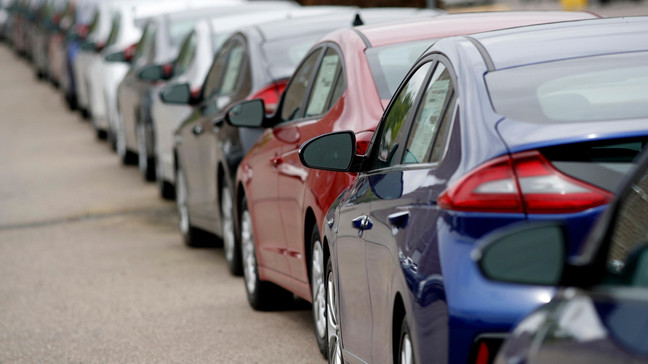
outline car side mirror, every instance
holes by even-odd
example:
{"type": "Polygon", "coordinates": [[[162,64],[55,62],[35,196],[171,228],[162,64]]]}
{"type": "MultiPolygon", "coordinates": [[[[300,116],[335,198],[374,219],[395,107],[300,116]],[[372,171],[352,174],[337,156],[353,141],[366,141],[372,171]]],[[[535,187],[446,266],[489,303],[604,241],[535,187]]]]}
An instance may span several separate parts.
{"type": "Polygon", "coordinates": [[[124,51],[117,51],[119,52],[114,52],[107,55],[104,58],[106,62],[128,62],[125,55],[124,51]]]}
{"type": "Polygon", "coordinates": [[[476,261],[483,276],[488,279],[501,282],[531,285],[555,286],[561,283],[566,265],[567,237],[563,226],[555,221],[548,223],[524,223],[499,230],[485,237],[472,254],[472,258],[476,261]]]}
{"type": "Polygon", "coordinates": [[[160,93],[160,97],[163,102],[169,104],[178,104],[187,105],[194,104],[189,84],[185,83],[180,84],[175,84],[167,87],[163,89],[160,93]]]}
{"type": "Polygon", "coordinates": [[[228,109],[225,116],[225,120],[231,125],[237,127],[245,127],[254,128],[265,127],[266,124],[265,109],[264,101],[260,99],[254,99],[252,100],[244,101],[235,105],[228,109]]]}
{"type": "Polygon", "coordinates": [[[299,152],[300,159],[303,165],[310,168],[332,171],[338,171],[342,172],[349,171],[353,171],[354,162],[356,158],[355,152],[356,150],[356,143],[355,134],[351,131],[342,131],[338,132],[328,133],[314,138],[306,142],[300,147],[299,152]]]}
{"type": "Polygon", "coordinates": [[[96,51],[96,44],[95,42],[85,41],[81,46],[81,50],[84,51],[92,52],[96,51]]]}

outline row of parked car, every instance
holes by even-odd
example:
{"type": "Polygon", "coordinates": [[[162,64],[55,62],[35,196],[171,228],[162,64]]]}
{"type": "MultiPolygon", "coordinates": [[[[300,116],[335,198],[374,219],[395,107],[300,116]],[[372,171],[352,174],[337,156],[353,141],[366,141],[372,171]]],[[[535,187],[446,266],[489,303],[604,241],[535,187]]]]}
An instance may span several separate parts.
{"type": "Polygon", "coordinates": [[[200,0],[18,0],[4,5],[8,15],[1,32],[17,51],[32,60],[37,76],[58,85],[68,105],[89,119],[97,136],[108,140],[123,164],[137,164],[145,180],[157,182],[162,198],[176,199],[181,237],[189,247],[222,242],[229,271],[243,277],[249,303],[256,310],[271,310],[289,305],[296,296],[311,302],[316,343],[329,362],[465,363],[586,361],[593,362],[647,361],[648,345],[642,329],[648,321],[646,252],[648,201],[646,189],[647,157],[639,157],[648,139],[648,17],[602,18],[588,12],[503,12],[450,15],[436,9],[363,9],[352,7],[304,7],[285,1],[200,0]]]}

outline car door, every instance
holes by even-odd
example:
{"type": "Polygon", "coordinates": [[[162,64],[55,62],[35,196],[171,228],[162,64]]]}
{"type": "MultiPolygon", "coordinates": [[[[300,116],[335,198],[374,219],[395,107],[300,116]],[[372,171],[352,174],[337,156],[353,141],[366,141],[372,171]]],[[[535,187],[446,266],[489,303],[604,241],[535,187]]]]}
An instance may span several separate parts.
{"type": "Polygon", "coordinates": [[[297,130],[294,126],[294,121],[299,119],[309,85],[314,74],[321,55],[321,49],[317,49],[308,55],[297,69],[290,83],[284,92],[281,108],[276,116],[278,124],[270,130],[266,131],[249,153],[248,164],[253,166],[254,177],[246,189],[251,198],[248,204],[252,203],[251,211],[255,227],[255,238],[258,244],[257,248],[259,263],[263,266],[286,275],[290,274],[286,251],[286,239],[280,210],[279,191],[278,185],[280,173],[286,173],[281,154],[287,144],[294,143],[298,140],[297,130]]]}
{"type": "MultiPolygon", "coordinates": [[[[434,206],[437,196],[446,187],[444,182],[456,167],[456,163],[443,163],[451,124],[454,116],[455,98],[451,72],[447,66],[435,57],[431,57],[416,70],[411,75],[393,100],[384,117],[368,162],[370,170],[367,176],[372,193],[371,212],[368,217],[373,228],[364,231],[366,245],[365,256],[373,325],[371,354],[374,362],[388,362],[391,355],[390,343],[392,334],[392,322],[393,310],[395,294],[399,286],[407,286],[417,305],[425,306],[434,305],[439,309],[427,310],[435,315],[418,321],[415,312],[405,312],[418,324],[411,328],[424,327],[425,331],[433,330],[442,333],[447,320],[443,282],[435,230],[438,211],[434,206]]],[[[435,344],[441,349],[436,357],[441,358],[446,354],[443,334],[435,344]]]]}
{"type": "Polygon", "coordinates": [[[224,45],[220,52],[215,56],[214,61],[205,79],[201,92],[201,103],[195,107],[188,121],[181,127],[182,139],[180,154],[181,161],[185,172],[188,188],[188,201],[192,214],[192,219],[202,219],[197,223],[205,227],[208,223],[207,206],[208,187],[205,183],[206,179],[205,175],[209,173],[204,165],[205,161],[203,155],[209,145],[208,138],[204,138],[204,134],[211,126],[208,116],[217,110],[215,96],[231,47],[231,43],[224,45]]]}
{"type": "Polygon", "coordinates": [[[326,178],[325,173],[334,177],[336,173],[321,171],[314,171],[304,167],[299,158],[298,150],[302,144],[312,138],[332,129],[331,124],[335,122],[335,117],[325,117],[329,110],[345,89],[345,78],[343,73],[341,52],[335,47],[329,46],[315,52],[324,54],[318,62],[317,67],[304,90],[302,98],[302,108],[304,112],[296,115],[296,119],[287,121],[277,129],[283,143],[280,154],[281,162],[278,166],[278,200],[285,237],[284,244],[292,277],[304,282],[308,282],[308,273],[304,255],[304,248],[305,228],[310,230],[311,226],[304,226],[305,218],[305,198],[307,177],[309,173],[318,174],[320,178],[326,178]]]}
{"type": "Polygon", "coordinates": [[[237,34],[228,41],[228,53],[219,54],[217,61],[222,63],[219,79],[217,86],[212,93],[211,99],[204,111],[203,129],[204,133],[200,137],[199,143],[204,179],[203,185],[205,189],[202,198],[204,203],[203,210],[210,219],[220,221],[220,213],[218,181],[218,162],[225,159],[222,155],[229,149],[228,144],[238,144],[235,139],[239,129],[224,123],[222,111],[234,101],[242,100],[250,94],[252,87],[252,83],[246,42],[242,35],[237,34]]]}

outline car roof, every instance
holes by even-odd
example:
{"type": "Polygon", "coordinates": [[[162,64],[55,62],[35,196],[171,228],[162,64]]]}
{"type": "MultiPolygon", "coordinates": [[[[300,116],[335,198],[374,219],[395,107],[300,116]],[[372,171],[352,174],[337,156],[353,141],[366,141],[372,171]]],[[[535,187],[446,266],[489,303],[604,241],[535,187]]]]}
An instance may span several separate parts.
{"type": "Polygon", "coordinates": [[[556,60],[605,54],[621,53],[648,50],[648,17],[608,18],[540,25],[477,34],[470,36],[482,45],[482,56],[487,55],[487,61],[491,70],[556,60]]]}
{"type": "Polygon", "coordinates": [[[486,12],[443,15],[430,18],[419,18],[396,22],[362,26],[355,28],[362,33],[371,46],[376,47],[407,41],[419,39],[440,38],[506,28],[518,27],[533,24],[595,18],[595,14],[584,12],[546,11],[512,11],[508,12],[486,12]]]}
{"type": "MultiPolygon", "coordinates": [[[[319,33],[324,34],[339,28],[343,28],[352,27],[357,15],[358,15],[364,24],[369,24],[379,22],[383,22],[390,19],[409,18],[419,16],[428,17],[440,14],[440,12],[433,10],[421,10],[409,8],[369,9],[359,9],[351,7],[345,8],[340,8],[331,13],[270,22],[256,25],[255,27],[267,41],[279,40],[281,39],[310,34],[315,34],[319,33]],[[296,35],[295,29],[300,29],[296,35]]],[[[315,9],[319,7],[307,7],[313,9],[315,9]]]]}

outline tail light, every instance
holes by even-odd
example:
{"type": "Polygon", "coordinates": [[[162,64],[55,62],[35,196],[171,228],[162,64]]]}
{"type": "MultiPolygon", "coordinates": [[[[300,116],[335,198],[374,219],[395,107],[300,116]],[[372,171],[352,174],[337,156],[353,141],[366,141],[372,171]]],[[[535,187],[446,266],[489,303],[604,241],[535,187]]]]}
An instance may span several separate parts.
{"type": "Polygon", "coordinates": [[[106,44],[102,42],[98,42],[95,44],[95,48],[97,52],[99,52],[103,50],[106,44]]]}
{"type": "Polygon", "coordinates": [[[135,48],[136,50],[137,43],[136,43],[127,47],[124,51],[124,60],[127,62],[131,62],[135,53],[135,48]]]}
{"type": "Polygon", "coordinates": [[[554,168],[546,158],[537,151],[530,151],[497,158],[479,167],[443,192],[438,199],[439,206],[446,209],[464,211],[527,213],[569,213],[582,211],[608,203],[612,199],[612,194],[604,190],[566,175],[554,168]]]}
{"type": "Polygon", "coordinates": [[[480,364],[492,364],[503,342],[503,336],[496,334],[491,335],[485,334],[487,335],[482,335],[473,343],[469,363],[480,364]]]}
{"type": "Polygon", "coordinates": [[[85,24],[80,24],[76,26],[76,31],[79,36],[79,37],[84,38],[88,35],[89,30],[89,26],[85,24]]]}
{"type": "Polygon", "coordinates": [[[248,97],[248,100],[257,99],[261,99],[264,101],[265,109],[265,114],[273,114],[278,106],[279,100],[288,82],[288,79],[282,79],[264,87],[257,92],[248,97]]]}

